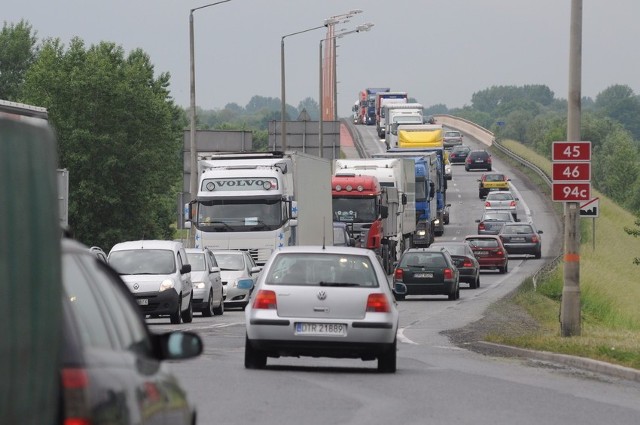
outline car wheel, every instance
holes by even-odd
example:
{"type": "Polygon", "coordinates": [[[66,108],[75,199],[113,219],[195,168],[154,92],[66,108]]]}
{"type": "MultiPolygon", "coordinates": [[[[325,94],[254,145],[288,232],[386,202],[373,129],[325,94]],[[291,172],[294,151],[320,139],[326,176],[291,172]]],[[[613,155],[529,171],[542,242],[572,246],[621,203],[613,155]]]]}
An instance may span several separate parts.
{"type": "Polygon", "coordinates": [[[405,299],[405,294],[394,294],[395,299],[398,301],[404,301],[405,299]]]}
{"type": "Polygon", "coordinates": [[[535,259],[540,259],[541,257],[541,251],[539,250],[537,251],[536,252],[534,256],[535,256],[535,259]]]}
{"type": "Polygon", "coordinates": [[[385,353],[378,356],[378,372],[383,373],[395,373],[397,369],[397,340],[394,339],[394,341],[389,349],[385,353]]]}
{"type": "Polygon", "coordinates": [[[455,287],[451,289],[453,290],[448,294],[448,300],[452,301],[457,299],[459,295],[459,289],[456,287],[455,287]]]}
{"type": "Polygon", "coordinates": [[[221,295],[220,302],[218,307],[213,309],[213,313],[216,315],[223,315],[224,313],[224,303],[223,298],[221,293],[221,295]]]}
{"type": "Polygon", "coordinates": [[[479,278],[477,277],[471,282],[470,283],[470,288],[472,289],[476,289],[478,286],[479,282],[479,278]]]}
{"type": "Polygon", "coordinates": [[[492,167],[490,165],[487,169],[487,171],[492,171],[492,167]]]}
{"type": "Polygon", "coordinates": [[[205,317],[210,317],[214,314],[213,299],[213,294],[211,290],[210,290],[206,307],[205,306],[202,310],[202,315],[205,317]]]}
{"type": "Polygon", "coordinates": [[[499,268],[499,272],[502,274],[504,274],[508,272],[508,263],[504,263],[506,264],[504,266],[499,268]]]}
{"type": "Polygon", "coordinates": [[[267,356],[261,352],[254,349],[251,345],[250,341],[248,340],[248,336],[246,336],[245,341],[245,358],[244,360],[245,368],[250,369],[262,369],[266,367],[267,360],[267,356]]]}
{"type": "Polygon", "coordinates": [[[465,166],[465,171],[469,171],[469,167],[465,166]]]}
{"type": "Polygon", "coordinates": [[[182,312],[182,321],[185,323],[191,323],[193,319],[193,311],[192,296],[191,294],[189,301],[188,307],[186,311],[182,312]]]}
{"type": "Polygon", "coordinates": [[[478,289],[476,288],[480,288],[480,277],[479,272],[476,280],[476,284],[475,288],[478,289]]]}
{"type": "Polygon", "coordinates": [[[178,301],[176,309],[173,313],[170,314],[170,320],[171,324],[180,324],[181,322],[181,306],[182,294],[179,294],[178,301]]]}

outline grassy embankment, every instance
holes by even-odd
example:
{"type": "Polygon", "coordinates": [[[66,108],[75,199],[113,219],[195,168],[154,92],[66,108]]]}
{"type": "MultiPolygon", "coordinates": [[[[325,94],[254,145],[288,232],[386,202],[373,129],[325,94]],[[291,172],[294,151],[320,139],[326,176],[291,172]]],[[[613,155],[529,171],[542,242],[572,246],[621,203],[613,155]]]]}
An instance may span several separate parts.
{"type": "MultiPolygon", "coordinates": [[[[563,263],[549,273],[539,278],[535,289],[531,278],[525,281],[511,301],[523,307],[541,325],[538,330],[517,337],[495,333],[488,335],[487,341],[531,349],[580,356],[640,369],[640,266],[633,264],[633,259],[640,256],[640,240],[629,235],[624,231],[624,227],[635,228],[635,216],[596,191],[591,195],[599,198],[599,217],[595,219],[595,242],[593,238],[592,219],[581,219],[580,276],[581,302],[581,335],[574,337],[561,337],[559,317],[563,284],[563,263]]],[[[526,158],[551,175],[551,161],[515,141],[503,141],[504,145],[519,155],[526,158]]],[[[542,190],[549,193],[548,187],[533,174],[532,181],[538,180],[542,190]]]]}

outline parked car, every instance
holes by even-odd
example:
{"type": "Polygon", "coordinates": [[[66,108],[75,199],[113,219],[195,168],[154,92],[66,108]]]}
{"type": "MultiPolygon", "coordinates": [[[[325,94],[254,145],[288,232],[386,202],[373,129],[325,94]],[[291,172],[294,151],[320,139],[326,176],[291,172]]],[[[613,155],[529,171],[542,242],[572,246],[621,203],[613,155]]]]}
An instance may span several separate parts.
{"type": "Polygon", "coordinates": [[[507,211],[513,215],[513,219],[517,221],[517,209],[519,198],[515,197],[510,191],[495,191],[488,194],[485,199],[485,211],[507,211]]]}
{"type": "Polygon", "coordinates": [[[247,305],[258,275],[262,268],[256,265],[254,260],[247,251],[235,250],[211,250],[220,268],[223,290],[225,308],[239,308],[244,310],[247,305]]]}
{"type": "Polygon", "coordinates": [[[478,181],[479,183],[479,198],[481,199],[487,196],[490,191],[508,191],[510,188],[509,184],[510,180],[505,174],[492,172],[493,173],[484,173],[478,181]]]}
{"type": "Polygon", "coordinates": [[[153,318],[169,316],[171,324],[188,323],[193,321],[193,289],[191,277],[191,268],[182,242],[163,240],[140,240],[119,243],[113,246],[108,256],[108,262],[120,275],[135,297],[138,304],[145,314],[153,318]]]}
{"type": "Polygon", "coordinates": [[[349,234],[347,228],[347,224],[342,222],[333,222],[333,246],[354,246],[354,240],[349,234]]]}
{"type": "Polygon", "coordinates": [[[450,253],[454,263],[459,272],[459,281],[464,282],[469,284],[470,288],[475,289],[480,287],[480,266],[469,244],[463,241],[440,241],[432,244],[429,248],[436,249],[444,248],[450,253]]]}
{"type": "Polygon", "coordinates": [[[293,246],[279,249],[272,254],[258,280],[252,300],[245,312],[246,320],[245,367],[251,369],[265,368],[268,357],[305,356],[339,358],[359,358],[365,361],[378,359],[377,368],[379,372],[392,373],[396,371],[397,332],[399,317],[392,289],[374,251],[362,248],[327,246],[293,246]]]}
{"type": "Polygon", "coordinates": [[[517,223],[513,216],[509,211],[503,211],[497,210],[495,211],[485,211],[480,219],[475,221],[478,223],[477,230],[477,234],[498,234],[504,223],[517,223]]]}
{"type": "Polygon", "coordinates": [[[528,254],[532,255],[537,259],[541,258],[541,235],[543,231],[537,229],[533,223],[508,223],[503,226],[498,235],[501,239],[508,254],[528,254]]]}
{"type": "Polygon", "coordinates": [[[457,145],[459,146],[454,146],[451,150],[449,154],[449,160],[451,164],[456,164],[460,163],[464,164],[468,155],[471,151],[470,147],[466,145],[457,145]]]}
{"type": "Polygon", "coordinates": [[[191,274],[193,286],[193,309],[202,313],[203,316],[208,317],[215,315],[222,315],[224,312],[224,297],[220,269],[211,251],[207,248],[202,249],[194,248],[189,248],[185,250],[191,267],[191,274]]]}
{"type": "Polygon", "coordinates": [[[459,131],[450,130],[444,132],[444,149],[448,149],[458,145],[462,145],[463,134],[459,131]]]}
{"type": "Polygon", "coordinates": [[[465,241],[469,244],[482,269],[496,269],[503,274],[508,272],[508,255],[504,246],[500,238],[496,235],[469,235],[465,237],[465,241]]]}
{"type": "Polygon", "coordinates": [[[492,159],[490,154],[485,150],[471,150],[465,160],[465,170],[468,171],[472,170],[483,169],[488,171],[492,171],[492,159]]]}
{"type": "Polygon", "coordinates": [[[409,295],[447,295],[449,300],[457,300],[459,296],[459,272],[448,250],[441,248],[410,248],[403,253],[395,269],[393,276],[394,284],[401,283],[406,286],[406,294],[397,294],[397,300],[402,300],[409,295]]]}
{"type": "Polygon", "coordinates": [[[63,239],[61,247],[62,257],[62,330],[61,334],[59,412],[60,423],[69,424],[111,423],[130,424],[148,423],[195,424],[197,411],[187,397],[185,389],[169,368],[168,362],[196,357],[202,353],[203,347],[202,341],[196,333],[175,331],[164,333],[152,333],[148,328],[143,315],[129,289],[114,270],[96,257],[87,247],[71,239],[63,239]]]}

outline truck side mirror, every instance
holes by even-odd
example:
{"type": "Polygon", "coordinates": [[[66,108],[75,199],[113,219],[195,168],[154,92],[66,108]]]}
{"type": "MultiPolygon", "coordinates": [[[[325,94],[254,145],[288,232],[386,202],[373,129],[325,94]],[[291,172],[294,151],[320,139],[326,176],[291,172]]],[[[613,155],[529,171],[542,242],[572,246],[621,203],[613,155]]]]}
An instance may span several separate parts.
{"type": "Polygon", "coordinates": [[[406,205],[407,203],[407,195],[403,193],[402,196],[402,205],[406,205]]]}
{"type": "Polygon", "coordinates": [[[298,218],[298,214],[297,201],[292,201],[294,200],[290,201],[290,218],[292,219],[296,219],[298,218]]]}
{"type": "Polygon", "coordinates": [[[388,206],[383,205],[381,206],[380,207],[380,214],[382,219],[384,219],[388,218],[388,206]]]}

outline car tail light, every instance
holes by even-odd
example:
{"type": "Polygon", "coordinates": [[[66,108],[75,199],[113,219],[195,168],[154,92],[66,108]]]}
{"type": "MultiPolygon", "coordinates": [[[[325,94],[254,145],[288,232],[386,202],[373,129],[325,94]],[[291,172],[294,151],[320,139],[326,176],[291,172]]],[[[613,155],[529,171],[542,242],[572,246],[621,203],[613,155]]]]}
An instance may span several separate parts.
{"type": "Polygon", "coordinates": [[[444,278],[447,279],[452,279],[453,277],[453,270],[450,268],[445,268],[444,271],[444,278]]]}
{"type": "Polygon", "coordinates": [[[492,204],[488,201],[485,201],[485,207],[490,207],[491,205],[492,204]]]}
{"type": "Polygon", "coordinates": [[[485,230],[485,224],[483,223],[479,223],[478,226],[478,230],[480,231],[485,230]]]}
{"type": "Polygon", "coordinates": [[[539,242],[539,239],[537,235],[533,235],[531,239],[533,243],[535,243],[539,242]]]}
{"type": "Polygon", "coordinates": [[[368,296],[366,310],[368,312],[376,312],[383,313],[390,312],[390,304],[386,295],[381,293],[373,293],[368,296]]]}
{"type": "Polygon", "coordinates": [[[465,258],[462,266],[465,267],[473,267],[473,264],[471,260],[467,258],[465,258]]]}
{"type": "Polygon", "coordinates": [[[516,203],[515,201],[511,201],[510,203],[510,207],[516,207],[516,203]]]}
{"type": "Polygon", "coordinates": [[[63,425],[90,425],[91,421],[89,417],[89,410],[85,394],[89,384],[86,370],[82,368],[64,368],[61,373],[63,405],[64,403],[63,412],[64,416],[63,425]]]}
{"type": "Polygon", "coordinates": [[[275,292],[271,290],[267,290],[261,289],[263,290],[259,290],[255,297],[252,307],[255,309],[277,309],[277,301],[275,292]]]}
{"type": "Polygon", "coordinates": [[[396,268],[394,274],[394,280],[402,282],[403,280],[403,269],[400,268],[396,268]]]}
{"type": "Polygon", "coordinates": [[[487,159],[487,163],[491,164],[490,163],[492,162],[491,157],[490,155],[487,159]]]}

